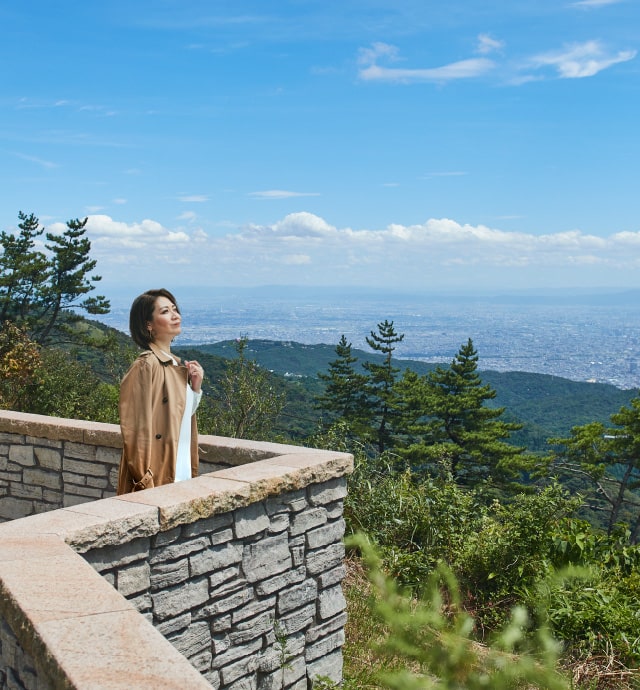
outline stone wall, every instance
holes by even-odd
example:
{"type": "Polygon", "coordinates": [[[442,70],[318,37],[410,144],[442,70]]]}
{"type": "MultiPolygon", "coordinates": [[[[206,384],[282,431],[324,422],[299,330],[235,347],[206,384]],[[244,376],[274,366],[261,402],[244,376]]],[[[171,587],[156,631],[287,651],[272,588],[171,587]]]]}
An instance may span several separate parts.
{"type": "Polygon", "coordinates": [[[0,687],[23,688],[222,688],[226,690],[308,689],[318,676],[341,679],[345,603],[340,584],[344,573],[342,504],[353,459],[349,455],[282,445],[200,437],[205,468],[221,468],[186,482],[80,504],[76,486],[112,491],[115,477],[109,458],[119,460],[119,432],[111,426],[0,413],[0,451],[7,464],[1,472],[39,479],[43,501],[16,493],[17,477],[2,475],[5,506],[26,506],[33,515],[0,524],[0,687]],[[44,513],[45,490],[54,492],[66,507],[44,513]],[[98,477],[97,466],[108,484],[98,488],[78,478],[98,477]],[[60,484],[52,487],[55,469],[59,465],[60,484]],[[99,436],[105,434],[112,446],[101,446],[99,436]],[[88,465],[81,474],[77,461],[88,465]],[[81,432],[82,438],[66,438],[81,432]]]}

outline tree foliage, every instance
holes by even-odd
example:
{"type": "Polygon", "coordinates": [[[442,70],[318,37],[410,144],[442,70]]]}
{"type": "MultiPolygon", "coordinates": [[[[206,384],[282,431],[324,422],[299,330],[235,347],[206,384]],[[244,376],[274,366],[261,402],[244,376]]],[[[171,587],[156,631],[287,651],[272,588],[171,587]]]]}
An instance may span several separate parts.
{"type": "Polygon", "coordinates": [[[613,426],[607,427],[603,423],[595,422],[573,428],[569,437],[550,440],[557,448],[549,457],[552,467],[562,472],[585,478],[590,482],[593,489],[588,496],[588,504],[591,509],[605,514],[607,530],[610,535],[619,522],[624,519],[630,525],[632,541],[640,539],[640,497],[637,492],[640,487],[640,396],[633,398],[628,407],[624,406],[609,418],[613,426]]]}
{"type": "Polygon", "coordinates": [[[199,415],[201,431],[236,438],[251,438],[257,440],[266,440],[270,436],[273,425],[284,405],[284,394],[275,389],[269,372],[263,369],[254,361],[246,357],[247,337],[241,337],[236,342],[236,358],[227,361],[226,370],[219,380],[213,383],[211,396],[207,398],[199,415]]]}
{"type": "Polygon", "coordinates": [[[343,334],[335,349],[336,359],[330,362],[328,366],[328,373],[319,373],[318,378],[325,383],[325,388],[322,394],[316,397],[316,406],[328,414],[330,423],[341,419],[355,434],[364,434],[370,417],[366,394],[366,385],[367,379],[365,375],[357,372],[354,365],[359,361],[352,354],[352,345],[343,334]]]}
{"type": "Polygon", "coordinates": [[[102,277],[91,274],[96,265],[96,260],[90,258],[91,242],[86,236],[87,218],[69,220],[64,231],[60,234],[46,232],[45,253],[36,247],[44,231],[35,215],[19,212],[18,233],[1,232],[0,238],[0,312],[3,320],[9,320],[25,327],[33,340],[41,345],[48,342],[64,311],[72,308],[83,310],[90,314],[106,314],[110,308],[108,300],[103,296],[89,296],[102,277]]]}
{"type": "Polygon", "coordinates": [[[383,363],[365,362],[363,366],[367,372],[366,392],[370,408],[372,423],[372,439],[377,446],[378,452],[382,453],[392,442],[393,436],[392,432],[395,402],[395,395],[394,384],[400,369],[393,364],[392,356],[397,344],[404,339],[404,334],[398,334],[395,329],[393,321],[386,320],[377,324],[377,331],[371,331],[370,336],[366,338],[366,342],[372,350],[383,355],[383,363]]]}
{"type": "Polygon", "coordinates": [[[524,450],[506,442],[511,432],[518,429],[521,425],[500,420],[505,408],[490,407],[485,404],[496,397],[496,392],[488,385],[484,385],[477,371],[478,356],[471,339],[459,349],[449,368],[438,367],[424,376],[420,376],[409,370],[397,384],[396,395],[401,427],[406,433],[405,442],[399,452],[415,466],[433,468],[439,462],[449,466],[454,477],[460,483],[474,485],[485,479],[502,480],[516,475],[519,469],[515,461],[521,456],[524,450]]]}

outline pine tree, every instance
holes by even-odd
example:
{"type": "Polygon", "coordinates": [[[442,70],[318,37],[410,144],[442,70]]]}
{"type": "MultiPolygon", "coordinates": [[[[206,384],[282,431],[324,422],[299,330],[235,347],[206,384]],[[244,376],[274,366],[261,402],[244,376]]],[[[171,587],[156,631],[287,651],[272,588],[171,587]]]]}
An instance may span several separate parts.
{"type": "Polygon", "coordinates": [[[316,398],[316,407],[329,415],[330,421],[336,421],[342,419],[353,433],[360,434],[367,428],[370,416],[366,395],[366,387],[367,377],[363,374],[357,373],[354,366],[358,361],[357,357],[352,355],[352,345],[343,334],[335,349],[337,358],[328,364],[328,373],[318,373],[318,378],[325,382],[325,391],[316,398]]]}
{"type": "Polygon", "coordinates": [[[471,485],[489,477],[499,481],[516,474],[518,467],[516,461],[525,450],[505,442],[512,431],[519,429],[521,425],[500,420],[505,408],[487,408],[486,403],[496,397],[496,392],[488,385],[483,385],[477,370],[478,356],[471,339],[459,349],[449,368],[437,367],[422,378],[409,371],[395,388],[401,402],[398,411],[407,440],[402,453],[415,465],[432,465],[440,461],[446,461],[455,479],[461,483],[471,485]]]}
{"type": "Polygon", "coordinates": [[[640,541],[640,499],[637,492],[640,487],[640,397],[636,397],[630,401],[630,407],[623,407],[609,418],[614,427],[608,428],[598,421],[572,428],[570,437],[561,439],[550,439],[549,443],[559,446],[550,457],[556,468],[589,481],[595,492],[587,497],[586,506],[594,511],[606,515],[606,530],[611,535],[617,523],[624,521],[629,524],[632,542],[640,541]]]}
{"type": "Polygon", "coordinates": [[[82,309],[91,314],[107,314],[110,308],[109,301],[103,296],[88,297],[87,294],[95,289],[95,283],[101,280],[101,276],[89,275],[96,265],[96,260],[88,258],[91,247],[90,240],[85,236],[88,217],[83,220],[76,219],[67,221],[67,228],[60,236],[49,232],[45,235],[48,242],[46,248],[51,252],[50,267],[50,276],[46,286],[42,288],[40,297],[41,309],[39,316],[40,326],[34,338],[41,344],[46,342],[62,311],[71,307],[82,309]]]}
{"type": "Polygon", "coordinates": [[[35,249],[37,239],[44,231],[35,215],[19,212],[19,233],[15,234],[2,231],[0,237],[0,323],[8,320],[21,324],[26,322],[40,296],[40,292],[48,277],[48,263],[43,253],[35,249]]]}
{"type": "Polygon", "coordinates": [[[392,355],[396,348],[396,344],[404,340],[404,334],[398,334],[395,330],[393,321],[386,320],[378,324],[378,332],[370,331],[370,337],[366,338],[367,344],[375,351],[384,355],[383,363],[367,362],[362,364],[368,373],[367,380],[367,392],[371,402],[372,424],[372,436],[381,454],[392,442],[392,428],[394,413],[394,407],[396,403],[394,386],[399,369],[392,364],[392,355]]]}

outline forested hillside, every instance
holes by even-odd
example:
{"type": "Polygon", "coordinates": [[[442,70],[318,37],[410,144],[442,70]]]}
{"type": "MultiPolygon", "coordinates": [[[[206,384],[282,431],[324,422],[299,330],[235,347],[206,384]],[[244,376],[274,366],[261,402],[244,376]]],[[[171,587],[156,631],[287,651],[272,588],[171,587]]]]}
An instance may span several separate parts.
{"type": "MultiPolygon", "coordinates": [[[[512,434],[513,442],[525,445],[532,450],[542,450],[548,438],[568,434],[572,427],[594,421],[606,422],[611,414],[617,411],[634,397],[636,391],[622,390],[608,384],[578,382],[550,375],[521,372],[499,372],[482,370],[482,352],[480,352],[479,368],[483,381],[496,389],[496,398],[488,404],[497,407],[506,407],[506,417],[524,424],[523,430],[512,434]]],[[[335,356],[335,346],[323,344],[310,345],[293,342],[282,342],[266,340],[249,340],[246,349],[246,356],[255,360],[260,366],[285,378],[287,387],[295,398],[295,409],[288,405],[287,414],[280,425],[286,430],[292,425],[309,432],[309,421],[318,418],[312,401],[322,388],[318,373],[325,372],[335,356]]],[[[235,340],[197,346],[191,350],[221,357],[234,357],[235,340]]],[[[402,370],[410,369],[421,375],[433,370],[435,365],[413,360],[394,360],[393,364],[402,370]]],[[[352,353],[360,363],[381,361],[384,356],[353,348],[352,353]]]]}

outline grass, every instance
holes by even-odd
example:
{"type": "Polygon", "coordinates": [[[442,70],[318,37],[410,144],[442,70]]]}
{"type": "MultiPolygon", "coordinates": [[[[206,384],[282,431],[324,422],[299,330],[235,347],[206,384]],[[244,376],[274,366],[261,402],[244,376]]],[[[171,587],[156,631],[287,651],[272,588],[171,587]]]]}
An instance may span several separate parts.
{"type": "MultiPolygon", "coordinates": [[[[346,640],[343,650],[344,665],[342,690],[379,690],[385,687],[376,679],[381,672],[397,671],[406,668],[406,661],[400,657],[393,658],[376,652],[376,644],[384,639],[388,632],[384,625],[371,615],[370,604],[373,592],[360,559],[351,556],[346,560],[347,573],[343,586],[347,602],[348,621],[345,628],[346,640]]],[[[624,668],[612,657],[601,656],[578,660],[564,659],[560,667],[571,681],[572,690],[640,690],[640,670],[624,668]]]]}

